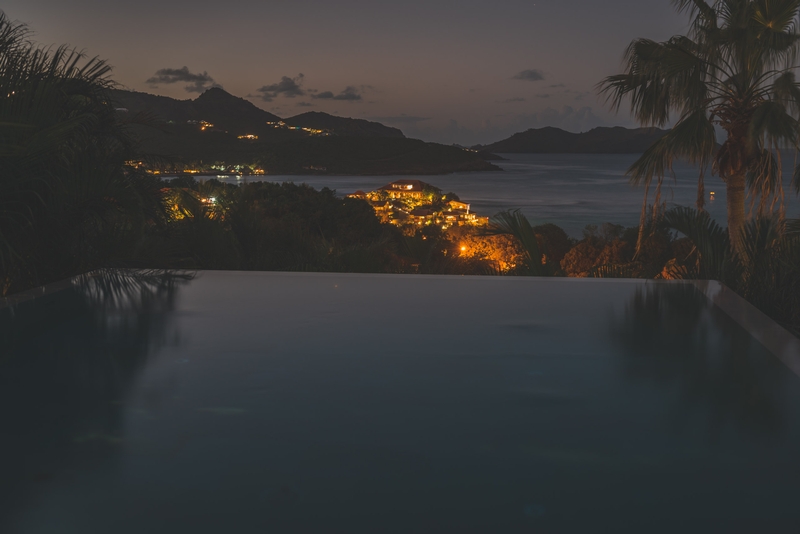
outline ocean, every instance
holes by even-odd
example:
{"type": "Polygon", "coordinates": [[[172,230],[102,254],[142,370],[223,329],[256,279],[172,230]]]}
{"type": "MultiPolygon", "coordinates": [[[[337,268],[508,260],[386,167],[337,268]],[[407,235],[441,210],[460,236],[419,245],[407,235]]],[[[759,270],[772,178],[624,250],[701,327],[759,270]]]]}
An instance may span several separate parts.
{"type": "MultiPolygon", "coordinates": [[[[503,171],[427,176],[333,176],[319,175],[291,176],[271,175],[260,177],[226,177],[221,180],[234,183],[250,180],[305,183],[317,189],[328,187],[343,195],[359,190],[370,191],[398,179],[419,179],[440,188],[445,192],[454,192],[478,214],[491,216],[504,209],[520,209],[533,224],[552,223],[559,225],[571,236],[580,237],[586,224],[600,225],[607,222],[629,226],[638,225],[644,189],[631,186],[624,172],[639,156],[628,154],[502,154],[506,161],[495,162],[503,171]]],[[[698,169],[689,165],[677,163],[674,169],[674,179],[666,179],[662,197],[669,205],[695,206],[698,169]]],[[[725,226],[726,208],[725,186],[720,178],[706,174],[705,183],[707,212],[725,226]],[[714,200],[708,200],[712,190],[715,194],[714,200]]],[[[787,216],[800,218],[800,199],[789,190],[791,169],[787,169],[785,179],[787,198],[787,216]]]]}

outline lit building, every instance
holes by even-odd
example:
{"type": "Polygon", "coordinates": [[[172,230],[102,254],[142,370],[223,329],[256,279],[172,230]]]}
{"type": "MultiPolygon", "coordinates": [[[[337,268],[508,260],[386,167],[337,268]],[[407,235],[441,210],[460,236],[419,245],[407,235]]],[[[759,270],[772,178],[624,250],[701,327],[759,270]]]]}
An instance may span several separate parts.
{"type": "Polygon", "coordinates": [[[468,214],[470,209],[470,204],[464,203],[459,201],[451,200],[448,204],[449,209],[454,210],[464,210],[468,214]]]}
{"type": "Polygon", "coordinates": [[[431,191],[440,192],[440,189],[418,180],[398,180],[382,187],[377,191],[383,191],[387,192],[390,198],[407,198],[422,199],[426,190],[431,191]]]}
{"type": "Polygon", "coordinates": [[[416,208],[407,213],[410,217],[416,224],[421,225],[434,220],[435,216],[434,210],[427,208],[416,208]]]}

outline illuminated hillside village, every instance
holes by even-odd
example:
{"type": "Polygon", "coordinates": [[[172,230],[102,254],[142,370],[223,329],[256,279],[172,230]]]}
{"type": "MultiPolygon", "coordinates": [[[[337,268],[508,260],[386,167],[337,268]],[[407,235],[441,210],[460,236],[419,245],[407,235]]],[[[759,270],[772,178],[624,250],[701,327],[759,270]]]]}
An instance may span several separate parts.
{"type": "Polygon", "coordinates": [[[443,194],[439,188],[418,180],[398,180],[368,193],[357,191],[347,197],[363,199],[370,203],[381,220],[402,227],[408,227],[413,232],[415,228],[436,225],[446,230],[454,226],[483,226],[488,224],[489,217],[479,216],[470,210],[470,205],[461,201],[453,193],[443,194]]]}
{"type": "MultiPolygon", "coordinates": [[[[266,122],[266,124],[275,129],[282,129],[296,131],[301,131],[311,136],[329,136],[332,134],[328,130],[304,127],[294,126],[287,124],[283,121],[266,122]]],[[[187,124],[198,125],[201,131],[225,131],[214,127],[214,124],[204,120],[186,120],[187,124]]],[[[240,139],[257,140],[259,136],[252,134],[245,134],[237,136],[240,139]]],[[[175,121],[167,121],[171,123],[175,121]]]]}
{"type": "Polygon", "coordinates": [[[293,126],[287,124],[283,121],[276,121],[274,122],[267,122],[266,124],[276,129],[283,129],[299,131],[305,132],[307,134],[313,136],[330,136],[331,132],[323,129],[319,129],[303,127],[293,126]]]}
{"type": "MultiPolygon", "coordinates": [[[[486,261],[498,272],[508,272],[521,262],[522,252],[509,235],[486,235],[484,231],[489,224],[489,217],[479,215],[472,211],[469,204],[461,201],[454,193],[443,194],[441,189],[419,180],[398,180],[371,192],[358,191],[346,196],[369,202],[382,222],[398,226],[406,236],[424,240],[437,236],[453,246],[453,253],[460,258],[486,261]]],[[[446,256],[448,251],[443,250],[446,256]]]]}
{"type": "MultiPolygon", "coordinates": [[[[439,188],[418,180],[398,180],[368,193],[357,191],[347,196],[367,203],[372,207],[377,218],[398,228],[402,234],[411,254],[423,256],[438,255],[454,261],[479,261],[494,272],[509,272],[522,262],[523,252],[510,235],[493,235],[486,231],[489,226],[489,217],[478,215],[472,211],[469,204],[461,201],[454,193],[443,194],[439,188]]],[[[210,180],[198,183],[191,180],[173,183],[168,198],[172,218],[177,221],[191,220],[197,217],[225,221],[237,186],[210,180]]]]}

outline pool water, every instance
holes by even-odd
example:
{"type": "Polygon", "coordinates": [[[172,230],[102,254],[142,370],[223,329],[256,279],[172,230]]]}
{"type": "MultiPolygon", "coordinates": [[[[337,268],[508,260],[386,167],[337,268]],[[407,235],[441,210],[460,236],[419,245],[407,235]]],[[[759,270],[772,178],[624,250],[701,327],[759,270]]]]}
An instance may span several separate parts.
{"type": "Polygon", "coordinates": [[[0,533],[520,532],[799,532],[800,522],[800,378],[692,284],[637,281],[291,273],[207,272],[178,276],[149,273],[108,272],[76,279],[69,288],[0,309],[0,533]]]}

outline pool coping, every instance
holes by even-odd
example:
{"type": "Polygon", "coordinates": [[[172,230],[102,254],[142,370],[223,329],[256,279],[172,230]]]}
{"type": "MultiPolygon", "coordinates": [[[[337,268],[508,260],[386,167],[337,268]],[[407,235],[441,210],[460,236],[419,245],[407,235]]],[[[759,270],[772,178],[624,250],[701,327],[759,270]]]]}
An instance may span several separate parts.
{"type": "Polygon", "coordinates": [[[784,328],[732,290],[720,282],[711,280],[696,280],[690,282],[696,287],[716,306],[744,329],[778,358],[800,378],[800,339],[784,328]]]}
{"type": "Polygon", "coordinates": [[[69,278],[24,291],[8,296],[0,298],[0,309],[11,307],[24,302],[32,300],[72,287],[74,280],[78,277],[69,278]]]}
{"type": "MultiPolygon", "coordinates": [[[[692,285],[705,295],[707,299],[746,331],[780,360],[800,378],[800,339],[766,315],[722,283],[714,280],[664,280],[605,278],[527,277],[481,276],[372,273],[301,272],[291,271],[248,271],[210,270],[195,272],[201,276],[205,272],[236,274],[238,276],[270,275],[275,276],[303,276],[392,278],[443,279],[474,279],[502,281],[518,281],[546,283],[628,283],[641,285],[684,284],[692,285]]],[[[0,299],[0,309],[9,308],[71,287],[80,276],[93,276],[102,273],[97,271],[88,273],[35,288],[0,299]]]]}

